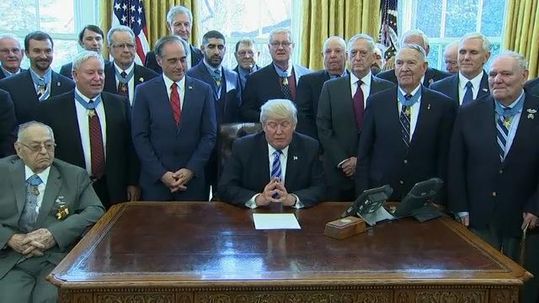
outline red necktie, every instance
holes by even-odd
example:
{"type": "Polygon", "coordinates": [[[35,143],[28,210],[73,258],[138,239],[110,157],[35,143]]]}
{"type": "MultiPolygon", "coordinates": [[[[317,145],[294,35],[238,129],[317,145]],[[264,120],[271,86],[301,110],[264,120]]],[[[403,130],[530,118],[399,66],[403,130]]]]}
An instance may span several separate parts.
{"type": "Polygon", "coordinates": [[[178,87],[176,83],[174,82],[171,86],[171,88],[170,101],[173,114],[176,125],[179,125],[179,123],[181,119],[181,107],[180,98],[177,87],[178,87]]]}
{"type": "Polygon", "coordinates": [[[353,104],[356,121],[356,126],[358,131],[361,130],[362,122],[363,124],[364,108],[364,97],[363,92],[361,88],[362,81],[358,79],[357,85],[357,89],[353,97],[353,104]]]}
{"type": "MultiPolygon", "coordinates": [[[[105,156],[103,144],[102,132],[99,118],[96,109],[94,109],[89,112],[89,129],[90,137],[91,159],[91,164],[92,176],[96,178],[100,178],[104,175],[105,171],[105,156]]],[[[88,102],[93,104],[93,99],[88,102]]]]}

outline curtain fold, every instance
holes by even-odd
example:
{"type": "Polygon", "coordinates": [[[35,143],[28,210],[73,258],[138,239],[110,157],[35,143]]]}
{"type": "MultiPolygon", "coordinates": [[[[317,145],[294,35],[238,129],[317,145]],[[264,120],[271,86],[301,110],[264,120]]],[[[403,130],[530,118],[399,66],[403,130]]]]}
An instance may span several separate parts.
{"type": "Polygon", "coordinates": [[[346,40],[358,33],[364,33],[370,35],[377,41],[380,24],[380,0],[302,0],[302,27],[299,44],[301,57],[300,63],[314,70],[321,69],[323,66],[322,51],[323,43],[329,36],[337,35],[342,37],[346,40]]]}
{"type": "Polygon", "coordinates": [[[535,26],[539,20],[539,9],[537,0],[523,0],[521,1],[509,1],[509,8],[506,17],[506,22],[504,36],[504,43],[503,48],[515,51],[525,56],[529,61],[529,78],[536,78],[539,74],[538,56],[539,50],[539,26],[535,26]]]}

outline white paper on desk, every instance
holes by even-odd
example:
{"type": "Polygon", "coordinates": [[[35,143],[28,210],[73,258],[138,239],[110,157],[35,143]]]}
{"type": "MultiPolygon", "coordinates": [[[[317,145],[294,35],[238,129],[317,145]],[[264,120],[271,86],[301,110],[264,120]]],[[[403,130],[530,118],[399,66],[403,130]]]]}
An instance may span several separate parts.
{"type": "Polygon", "coordinates": [[[268,229],[301,229],[301,228],[294,214],[289,213],[287,214],[270,214],[254,213],[253,216],[255,227],[255,229],[259,230],[268,229]]]}

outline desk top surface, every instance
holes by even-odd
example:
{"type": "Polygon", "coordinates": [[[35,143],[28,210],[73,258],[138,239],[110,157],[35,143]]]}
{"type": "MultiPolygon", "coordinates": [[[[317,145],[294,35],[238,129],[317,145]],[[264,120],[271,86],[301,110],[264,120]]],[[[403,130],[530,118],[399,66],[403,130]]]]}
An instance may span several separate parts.
{"type": "Polygon", "coordinates": [[[162,283],[184,283],[191,286],[210,282],[220,284],[239,282],[285,284],[292,280],[308,284],[318,281],[341,283],[375,282],[396,283],[412,279],[419,283],[426,281],[438,283],[500,283],[519,284],[529,276],[525,270],[478,239],[459,224],[446,217],[424,223],[406,219],[378,224],[364,233],[342,240],[331,239],[323,235],[325,224],[338,218],[348,203],[324,203],[309,209],[285,209],[269,210],[295,213],[302,230],[255,230],[252,216],[252,212],[268,212],[268,210],[251,210],[217,202],[179,202],[175,203],[138,202],[116,205],[102,218],[50,275],[51,282],[58,285],[89,283],[146,283],[150,281],[162,283]]]}

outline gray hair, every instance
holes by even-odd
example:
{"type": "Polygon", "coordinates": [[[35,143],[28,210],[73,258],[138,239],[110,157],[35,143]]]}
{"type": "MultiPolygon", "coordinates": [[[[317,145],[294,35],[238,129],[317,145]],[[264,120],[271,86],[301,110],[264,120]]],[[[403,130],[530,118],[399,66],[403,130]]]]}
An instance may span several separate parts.
{"type": "Polygon", "coordinates": [[[354,35],[348,42],[347,47],[347,52],[350,53],[351,49],[357,40],[363,40],[367,42],[369,50],[372,52],[374,52],[375,46],[376,48],[375,43],[372,37],[366,34],[365,34],[362,33],[354,35]]]}
{"type": "Polygon", "coordinates": [[[444,55],[452,48],[457,48],[458,51],[458,46],[460,42],[457,40],[455,40],[451,42],[445,46],[444,51],[444,55]]]}
{"type": "Polygon", "coordinates": [[[328,47],[329,43],[333,40],[335,40],[341,45],[343,49],[346,49],[346,43],[344,39],[342,37],[338,36],[330,36],[324,41],[323,48],[323,53],[325,53],[325,51],[328,47]]]}
{"type": "Polygon", "coordinates": [[[405,43],[405,41],[408,37],[415,36],[419,36],[422,38],[423,42],[424,45],[419,45],[422,46],[425,50],[428,48],[429,44],[428,38],[424,33],[424,32],[418,29],[414,29],[406,32],[402,35],[400,42],[401,48],[404,44],[408,44],[410,43],[405,43]]]}
{"type": "Polygon", "coordinates": [[[274,118],[275,119],[286,119],[290,121],[295,125],[297,124],[297,111],[296,107],[293,102],[287,99],[270,99],[265,103],[261,106],[260,121],[263,125],[268,119],[274,118]]]}
{"type": "Polygon", "coordinates": [[[398,56],[402,50],[406,49],[410,49],[415,51],[418,52],[422,61],[422,62],[426,62],[426,52],[423,47],[417,44],[403,44],[399,50],[398,49],[397,56],[398,56]]]}
{"type": "Polygon", "coordinates": [[[130,36],[132,41],[134,42],[135,40],[135,35],[132,29],[126,26],[122,25],[118,25],[118,26],[113,27],[108,31],[107,36],[107,41],[109,48],[112,44],[112,37],[115,32],[127,32],[130,36]]]}
{"type": "Polygon", "coordinates": [[[494,60],[495,60],[501,57],[509,57],[514,59],[522,70],[528,70],[528,62],[526,58],[522,55],[519,53],[514,51],[506,50],[501,53],[494,58],[494,60]]]}
{"type": "Polygon", "coordinates": [[[188,47],[189,47],[186,41],[185,41],[179,37],[174,35],[171,35],[160,38],[156,43],[154,49],[156,56],[162,57],[162,53],[163,49],[166,44],[175,43],[176,43],[182,46],[186,55],[187,55],[188,51],[188,47]]]}
{"type": "Polygon", "coordinates": [[[253,40],[249,38],[243,38],[245,39],[241,39],[236,43],[235,48],[235,53],[237,53],[240,45],[243,44],[247,45],[245,46],[250,46],[254,48],[252,49],[256,49],[256,45],[254,41],[255,40],[253,40]]]}
{"type": "Polygon", "coordinates": [[[269,35],[268,43],[271,43],[274,35],[278,34],[282,34],[283,33],[288,34],[289,39],[290,37],[290,42],[292,42],[293,44],[292,34],[290,30],[285,28],[279,28],[272,30],[269,35]]]}
{"type": "Polygon", "coordinates": [[[474,33],[470,33],[466,34],[460,38],[459,43],[459,47],[462,42],[469,39],[480,39],[482,42],[482,47],[485,52],[490,52],[491,50],[491,44],[489,40],[483,34],[476,32],[474,33]]]}
{"type": "Polygon", "coordinates": [[[100,65],[104,70],[104,60],[102,56],[96,52],[94,51],[90,51],[84,50],[77,54],[73,60],[72,69],[72,71],[75,71],[79,69],[82,64],[83,63],[88,60],[92,58],[94,58],[98,60],[100,64],[100,65]]]}
{"type": "Polygon", "coordinates": [[[184,14],[188,16],[191,24],[192,24],[193,20],[193,16],[191,10],[182,5],[178,5],[171,8],[170,9],[167,14],[166,19],[167,17],[167,22],[169,25],[173,22],[176,15],[180,14],[184,14]]]}
{"type": "Polygon", "coordinates": [[[16,41],[19,46],[20,49],[21,45],[18,39],[15,35],[8,33],[5,34],[0,34],[0,40],[7,39],[11,39],[16,41]]]}
{"type": "Polygon", "coordinates": [[[17,142],[21,142],[24,137],[25,137],[27,129],[34,126],[38,126],[47,129],[53,141],[54,141],[54,135],[53,131],[51,127],[43,123],[35,121],[30,121],[19,125],[18,127],[17,138],[17,142]]]}

